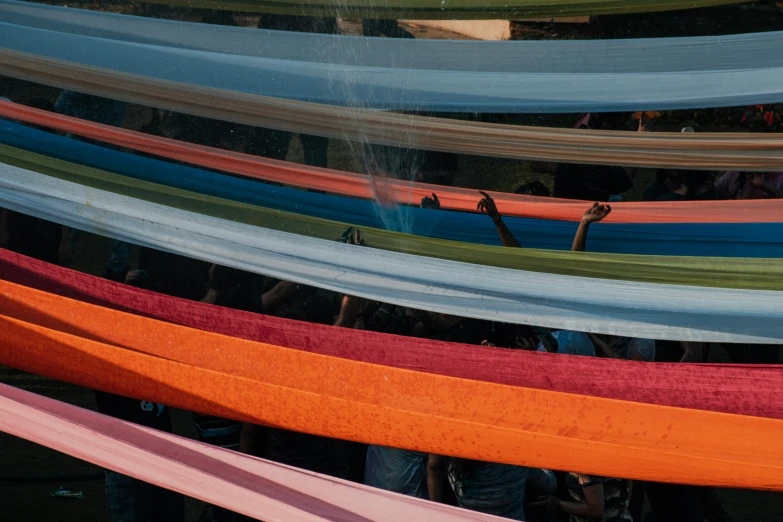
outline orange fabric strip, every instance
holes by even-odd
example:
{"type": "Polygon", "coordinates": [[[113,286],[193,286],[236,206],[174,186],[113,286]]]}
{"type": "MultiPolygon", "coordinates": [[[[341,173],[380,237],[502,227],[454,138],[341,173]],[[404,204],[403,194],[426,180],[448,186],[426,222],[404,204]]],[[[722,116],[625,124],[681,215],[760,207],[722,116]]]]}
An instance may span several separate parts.
{"type": "Polygon", "coordinates": [[[460,379],[335,358],[208,333],[98,307],[3,282],[0,288],[0,364],[98,389],[196,411],[332,437],[474,459],[567,470],[609,476],[696,484],[783,490],[783,421],[596,398],[460,379]]]}
{"type": "MultiPolygon", "coordinates": [[[[42,126],[166,158],[256,179],[354,197],[417,205],[423,197],[436,193],[443,208],[476,213],[476,204],[481,197],[477,190],[404,181],[395,179],[312,167],[178,141],[65,116],[0,100],[0,116],[42,126]]],[[[612,204],[613,211],[604,221],[619,223],[660,223],[783,222],[783,201],[770,199],[766,200],[697,201],[681,202],[620,202],[612,204]]],[[[503,215],[578,222],[589,204],[582,201],[519,195],[490,191],[503,215]]]]}
{"type": "MultiPolygon", "coordinates": [[[[306,166],[192,144],[85,121],[14,104],[0,101],[0,115],[168,158],[258,179],[350,196],[407,204],[418,204],[422,197],[437,193],[443,208],[475,212],[480,197],[477,190],[410,182],[306,166]]],[[[783,220],[783,202],[772,199],[755,201],[621,202],[613,204],[613,211],[605,222],[630,223],[777,222],[783,220]]],[[[545,198],[492,192],[501,213],[506,215],[556,220],[579,221],[586,208],[586,202],[552,198],[545,198]]]]}

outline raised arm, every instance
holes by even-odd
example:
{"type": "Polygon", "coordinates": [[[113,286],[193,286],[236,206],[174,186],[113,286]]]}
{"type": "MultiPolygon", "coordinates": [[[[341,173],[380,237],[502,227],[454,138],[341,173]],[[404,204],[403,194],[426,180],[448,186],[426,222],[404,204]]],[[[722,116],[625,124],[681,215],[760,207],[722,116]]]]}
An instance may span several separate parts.
{"type": "Polygon", "coordinates": [[[490,195],[482,191],[478,191],[484,197],[479,202],[476,209],[487,214],[493,221],[497,229],[503,245],[507,247],[522,247],[503,221],[494,201],[490,195]]]}
{"type": "Polygon", "coordinates": [[[427,483],[430,499],[434,502],[444,503],[446,501],[448,484],[447,473],[447,466],[448,458],[439,455],[430,454],[428,458],[427,469],[427,483]]]}
{"type": "Polygon", "coordinates": [[[595,202],[593,206],[584,213],[581,220],[574,239],[571,250],[581,252],[585,251],[587,237],[590,224],[594,222],[600,221],[606,217],[611,211],[611,206],[595,202]]]}

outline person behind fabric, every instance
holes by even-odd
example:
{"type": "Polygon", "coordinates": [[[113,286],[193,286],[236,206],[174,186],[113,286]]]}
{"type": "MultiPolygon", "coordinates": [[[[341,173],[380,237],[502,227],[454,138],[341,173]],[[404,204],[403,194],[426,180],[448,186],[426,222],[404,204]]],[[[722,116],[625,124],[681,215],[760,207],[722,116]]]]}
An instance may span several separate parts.
{"type": "MultiPolygon", "coordinates": [[[[184,496],[180,494],[107,469],[105,473],[105,491],[109,513],[109,522],[175,522],[184,520],[184,496]]],[[[95,390],[94,393],[98,412],[116,418],[169,433],[173,433],[169,407],[163,405],[125,397],[95,390]]]]}
{"type": "MultiPolygon", "coordinates": [[[[623,358],[644,361],[669,362],[702,362],[706,356],[704,343],[669,341],[656,341],[592,335],[590,337],[602,357],[623,358]]],[[[683,514],[685,510],[692,510],[695,500],[689,501],[693,496],[692,492],[684,486],[638,482],[634,492],[633,512],[640,515],[646,491],[654,510],[666,515],[660,520],[680,520],[675,516],[681,516],[684,521],[697,520],[683,514]]],[[[572,247],[572,251],[585,251],[588,233],[591,224],[602,220],[611,213],[611,206],[596,203],[583,214],[572,247]]],[[[688,189],[685,177],[678,171],[673,171],[668,178],[659,178],[666,188],[681,189],[683,199],[687,196],[688,189]]]]}
{"type": "MultiPolygon", "coordinates": [[[[110,249],[109,257],[104,266],[104,271],[102,277],[114,281],[120,282],[124,281],[127,273],[133,245],[128,242],[117,240],[113,240],[110,249]]],[[[175,121],[173,113],[153,108],[151,112],[151,117],[150,121],[138,129],[138,132],[158,136],[176,139],[180,139],[180,132],[175,121]]],[[[136,154],[147,157],[155,157],[146,153],[137,151],[136,154]]]]}
{"type": "MultiPolygon", "coordinates": [[[[446,503],[448,497],[446,488],[450,487],[459,507],[483,513],[520,521],[526,521],[524,504],[527,480],[531,473],[531,468],[503,464],[489,463],[463,459],[443,457],[438,455],[429,455],[427,468],[429,497],[432,501],[446,503]]],[[[549,493],[554,493],[554,483],[552,488],[549,493]]]]}
{"type": "Polygon", "coordinates": [[[761,199],[778,198],[783,197],[783,172],[771,172],[767,173],[730,171],[721,176],[715,183],[715,189],[727,199],[761,199]]]}
{"type": "MultiPolygon", "coordinates": [[[[656,341],[654,349],[645,348],[643,357],[647,358],[652,351],[656,362],[703,362],[706,355],[705,343],[669,341],[656,341]]],[[[591,224],[602,220],[611,213],[611,206],[596,203],[584,213],[576,233],[572,247],[572,251],[585,251],[589,229],[591,224]]],[[[619,355],[609,348],[604,341],[597,345],[605,356],[619,355]]],[[[594,341],[601,341],[597,337],[594,341]]]]}
{"type": "Polygon", "coordinates": [[[94,122],[117,127],[121,127],[124,120],[127,104],[124,102],[73,91],[65,90],[60,94],[55,103],[55,109],[58,113],[94,122]]]}
{"type": "Polygon", "coordinates": [[[566,330],[552,331],[551,334],[556,341],[556,346],[554,350],[547,347],[544,343],[539,341],[535,351],[542,352],[551,352],[561,354],[581,356],[596,356],[596,350],[594,344],[586,333],[566,330]]]}
{"type": "MultiPolygon", "coordinates": [[[[285,15],[262,14],[259,19],[258,28],[262,29],[311,33],[338,34],[339,32],[335,18],[325,18],[285,15]]],[[[264,157],[285,161],[293,134],[291,132],[270,129],[254,128],[247,149],[248,153],[264,157]]],[[[324,137],[300,134],[299,138],[304,152],[304,164],[319,167],[327,167],[328,161],[328,139],[324,137]]]]}
{"type": "MultiPolygon", "coordinates": [[[[552,169],[555,174],[553,196],[557,198],[575,199],[605,202],[617,200],[620,194],[632,188],[633,184],[631,177],[625,168],[613,166],[569,164],[558,164],[552,169]]],[[[586,129],[619,130],[625,128],[628,120],[628,113],[608,113],[606,114],[592,114],[580,120],[578,128],[586,129]]]]}
{"type": "Polygon", "coordinates": [[[565,477],[571,497],[570,501],[562,500],[552,496],[547,496],[532,504],[545,508],[553,513],[565,513],[569,515],[571,522],[592,522],[596,521],[611,522],[633,522],[628,508],[631,490],[630,480],[601,477],[574,473],[570,473],[565,477]]]}
{"type": "Polygon", "coordinates": [[[655,341],[651,339],[634,338],[608,335],[592,334],[588,334],[597,350],[598,355],[602,357],[637,361],[652,362],[655,360],[655,341]]]}
{"type": "Polygon", "coordinates": [[[654,183],[644,191],[643,201],[675,201],[698,200],[711,200],[720,199],[715,187],[713,173],[702,171],[692,171],[672,169],[665,169],[657,171],[654,183]]]}

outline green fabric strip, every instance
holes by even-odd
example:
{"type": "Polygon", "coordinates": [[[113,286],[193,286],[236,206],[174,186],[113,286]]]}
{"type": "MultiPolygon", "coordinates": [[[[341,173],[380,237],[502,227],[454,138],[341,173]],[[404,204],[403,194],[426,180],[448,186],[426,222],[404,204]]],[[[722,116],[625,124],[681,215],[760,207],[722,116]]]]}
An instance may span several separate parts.
{"type": "MultiPolygon", "coordinates": [[[[496,247],[428,238],[377,229],[361,228],[362,235],[371,247],[399,252],[504,268],[565,275],[666,284],[762,290],[783,290],[783,263],[776,259],[655,256],[604,254],[496,247]]],[[[343,223],[283,212],[173,188],[67,162],[0,144],[0,161],[15,166],[83,185],[184,210],[261,227],[335,241],[351,225],[343,223]]]]}

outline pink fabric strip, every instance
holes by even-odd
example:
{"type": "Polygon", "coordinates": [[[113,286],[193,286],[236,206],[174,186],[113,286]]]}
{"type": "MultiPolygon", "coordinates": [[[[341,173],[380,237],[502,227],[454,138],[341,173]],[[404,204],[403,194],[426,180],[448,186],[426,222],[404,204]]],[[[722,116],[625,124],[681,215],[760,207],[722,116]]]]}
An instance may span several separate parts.
{"type": "Polygon", "coordinates": [[[0,430],[109,469],[231,510],[267,522],[305,522],[328,521],[365,522],[396,522],[403,520],[442,522],[481,521],[492,522],[504,519],[416,499],[290,467],[219,448],[123,421],[15,388],[0,383],[0,430]]]}

